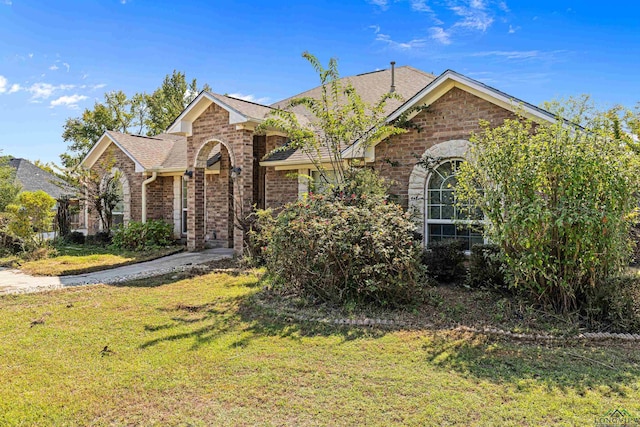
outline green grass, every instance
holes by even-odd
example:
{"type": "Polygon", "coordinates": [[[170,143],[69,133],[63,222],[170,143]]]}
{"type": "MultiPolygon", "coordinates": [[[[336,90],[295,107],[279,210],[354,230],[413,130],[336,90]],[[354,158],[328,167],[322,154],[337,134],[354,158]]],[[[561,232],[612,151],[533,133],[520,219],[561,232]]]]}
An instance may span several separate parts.
{"type": "Polygon", "coordinates": [[[252,303],[252,295],[260,289],[255,275],[211,274],[187,279],[174,276],[131,283],[126,286],[89,286],[39,294],[0,297],[0,425],[74,426],[151,425],[323,425],[334,426],[443,425],[484,426],[593,425],[595,418],[614,408],[624,408],[637,416],[640,412],[640,354],[635,347],[614,344],[549,346],[490,340],[484,336],[431,330],[389,331],[327,326],[271,317],[252,303]]]}
{"type": "Polygon", "coordinates": [[[156,248],[138,252],[91,245],[67,245],[56,246],[56,255],[43,259],[32,261],[19,261],[14,265],[25,273],[38,276],[53,276],[82,274],[151,260],[181,251],[183,247],[156,248]]]}

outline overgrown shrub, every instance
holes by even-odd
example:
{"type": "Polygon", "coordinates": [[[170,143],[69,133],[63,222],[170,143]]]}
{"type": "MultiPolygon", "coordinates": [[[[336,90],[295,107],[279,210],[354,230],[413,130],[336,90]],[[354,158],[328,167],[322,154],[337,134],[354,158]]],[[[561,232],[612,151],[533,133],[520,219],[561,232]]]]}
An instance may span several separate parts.
{"type": "Polygon", "coordinates": [[[637,158],[621,141],[608,134],[605,126],[591,128],[586,131],[569,126],[560,118],[554,124],[534,123],[521,117],[494,128],[485,121],[480,134],[473,136],[467,162],[460,166],[457,176],[456,198],[460,208],[482,209],[485,220],[485,232],[488,238],[500,246],[505,256],[513,286],[520,288],[543,305],[565,313],[580,309],[585,301],[580,298],[588,289],[621,272],[629,260],[629,230],[638,203],[634,195],[638,187],[639,172],[637,158]]]}
{"type": "Polygon", "coordinates": [[[124,249],[137,251],[147,249],[153,247],[167,246],[173,244],[173,226],[163,221],[150,220],[145,223],[135,221],[131,221],[125,226],[120,226],[115,229],[112,240],[112,245],[119,248],[124,249]]]}
{"type": "Polygon", "coordinates": [[[260,211],[258,221],[262,230],[261,238],[265,245],[262,250],[268,271],[274,278],[274,289],[282,293],[314,298],[321,301],[341,304],[370,303],[381,306],[396,306],[415,301],[419,295],[423,284],[423,268],[420,262],[421,247],[412,237],[414,226],[409,217],[400,206],[387,203],[384,199],[344,193],[334,198],[322,195],[310,195],[307,199],[286,205],[276,217],[271,211],[260,211]]]}
{"type": "Polygon", "coordinates": [[[592,327],[597,327],[619,332],[640,333],[640,276],[628,274],[608,279],[589,289],[586,295],[586,303],[583,312],[592,327]]]}
{"type": "Polygon", "coordinates": [[[466,285],[472,288],[481,288],[495,290],[504,293],[510,292],[507,280],[505,276],[506,270],[506,266],[503,254],[499,246],[494,244],[477,244],[472,247],[469,263],[469,270],[466,282],[466,285]]]}
{"type": "Polygon", "coordinates": [[[42,190],[32,192],[23,192],[19,193],[14,202],[7,206],[7,217],[9,221],[7,225],[7,232],[22,244],[22,251],[27,252],[32,251],[37,248],[46,245],[45,237],[45,233],[52,231],[53,219],[54,215],[53,209],[56,202],[53,198],[42,190]]]}
{"type": "Polygon", "coordinates": [[[110,232],[105,231],[101,231],[94,234],[87,235],[85,240],[85,244],[90,245],[101,246],[105,246],[111,244],[112,236],[110,232]]]}
{"type": "Polygon", "coordinates": [[[464,243],[460,240],[449,239],[430,243],[423,251],[422,256],[422,262],[427,268],[428,275],[436,280],[443,282],[452,282],[462,278],[466,271],[464,265],[465,258],[464,249],[464,243]]]}
{"type": "Polygon", "coordinates": [[[83,245],[81,244],[85,244],[86,238],[86,236],[81,232],[77,231],[73,231],[66,236],[64,237],[64,241],[69,243],[83,245]]]}

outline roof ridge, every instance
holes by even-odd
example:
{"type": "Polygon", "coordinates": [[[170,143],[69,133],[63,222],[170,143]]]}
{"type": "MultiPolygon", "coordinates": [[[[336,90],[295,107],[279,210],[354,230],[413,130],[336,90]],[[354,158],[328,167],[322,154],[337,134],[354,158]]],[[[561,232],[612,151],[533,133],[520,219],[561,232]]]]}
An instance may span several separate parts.
{"type": "Polygon", "coordinates": [[[221,96],[235,100],[241,101],[247,103],[254,105],[263,107],[271,109],[275,109],[274,108],[267,105],[261,104],[253,101],[249,101],[244,99],[239,98],[228,95],[215,93],[216,92],[207,92],[214,96],[221,96]]]}
{"type": "MultiPolygon", "coordinates": [[[[130,136],[133,137],[137,137],[141,138],[150,139],[161,141],[165,141],[165,139],[154,137],[156,136],[150,136],[138,134],[128,133],[117,131],[109,130],[106,132],[112,133],[116,133],[122,135],[130,136]]],[[[170,135],[172,134],[168,134],[166,135],[170,135]]]]}

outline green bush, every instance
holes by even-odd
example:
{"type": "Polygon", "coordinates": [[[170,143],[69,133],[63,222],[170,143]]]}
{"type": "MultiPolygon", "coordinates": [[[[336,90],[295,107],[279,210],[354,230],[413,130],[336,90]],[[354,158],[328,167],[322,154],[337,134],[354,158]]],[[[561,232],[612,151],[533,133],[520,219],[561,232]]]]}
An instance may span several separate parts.
{"type": "Polygon", "coordinates": [[[173,244],[173,226],[163,221],[150,220],[145,223],[135,221],[131,221],[125,226],[120,226],[115,229],[112,240],[112,245],[118,248],[137,251],[153,247],[166,246],[173,244]]]}
{"type": "Polygon", "coordinates": [[[466,282],[466,285],[472,288],[479,288],[495,290],[504,293],[509,293],[510,291],[505,275],[506,271],[506,264],[500,247],[494,244],[478,244],[473,246],[469,261],[469,270],[466,282]]]}
{"type": "Polygon", "coordinates": [[[444,282],[453,282],[463,277],[465,273],[464,260],[465,262],[464,243],[460,240],[450,239],[431,243],[424,250],[422,254],[422,262],[427,268],[428,274],[436,280],[444,282]]]}
{"type": "Polygon", "coordinates": [[[86,238],[86,236],[81,232],[77,231],[73,231],[66,236],[64,237],[64,241],[69,243],[76,244],[81,244],[79,245],[85,244],[86,238]]]}
{"type": "Polygon", "coordinates": [[[586,303],[583,312],[591,326],[596,326],[617,332],[640,333],[640,275],[634,275],[624,275],[608,279],[589,289],[586,295],[586,303]]]}
{"type": "Polygon", "coordinates": [[[396,306],[412,302],[420,295],[423,284],[423,268],[420,262],[420,246],[413,238],[414,224],[400,206],[388,203],[382,198],[342,193],[333,198],[322,195],[310,195],[307,199],[286,205],[276,217],[271,211],[260,211],[257,216],[261,231],[262,251],[268,272],[274,277],[274,290],[286,294],[308,297],[321,301],[342,304],[369,303],[381,306],[396,306]]]}
{"type": "Polygon", "coordinates": [[[568,126],[562,119],[553,124],[534,123],[520,117],[495,128],[485,122],[480,133],[473,135],[467,161],[461,165],[457,173],[456,200],[461,209],[468,207],[470,213],[481,208],[485,218],[484,227],[486,236],[501,247],[508,268],[511,285],[521,289],[543,305],[564,313],[580,310],[585,301],[581,298],[589,288],[621,272],[628,264],[630,252],[629,231],[637,206],[636,192],[640,175],[638,158],[625,144],[606,133],[607,128],[597,127],[584,131],[568,126]]]}
{"type": "Polygon", "coordinates": [[[111,232],[101,231],[91,235],[87,235],[84,243],[88,245],[103,246],[111,245],[112,237],[111,232]]]}

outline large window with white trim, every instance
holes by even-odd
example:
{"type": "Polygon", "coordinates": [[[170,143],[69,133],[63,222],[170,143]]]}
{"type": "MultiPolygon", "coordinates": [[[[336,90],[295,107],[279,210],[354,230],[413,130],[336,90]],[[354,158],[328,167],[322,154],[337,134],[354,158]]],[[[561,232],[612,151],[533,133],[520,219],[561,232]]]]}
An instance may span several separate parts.
{"type": "Polygon", "coordinates": [[[449,239],[462,240],[466,251],[470,251],[472,246],[484,242],[480,221],[478,220],[483,217],[476,212],[471,219],[467,213],[456,206],[455,189],[457,182],[456,177],[459,166],[464,161],[457,159],[444,161],[431,172],[427,182],[425,210],[425,226],[426,244],[449,239]]]}

